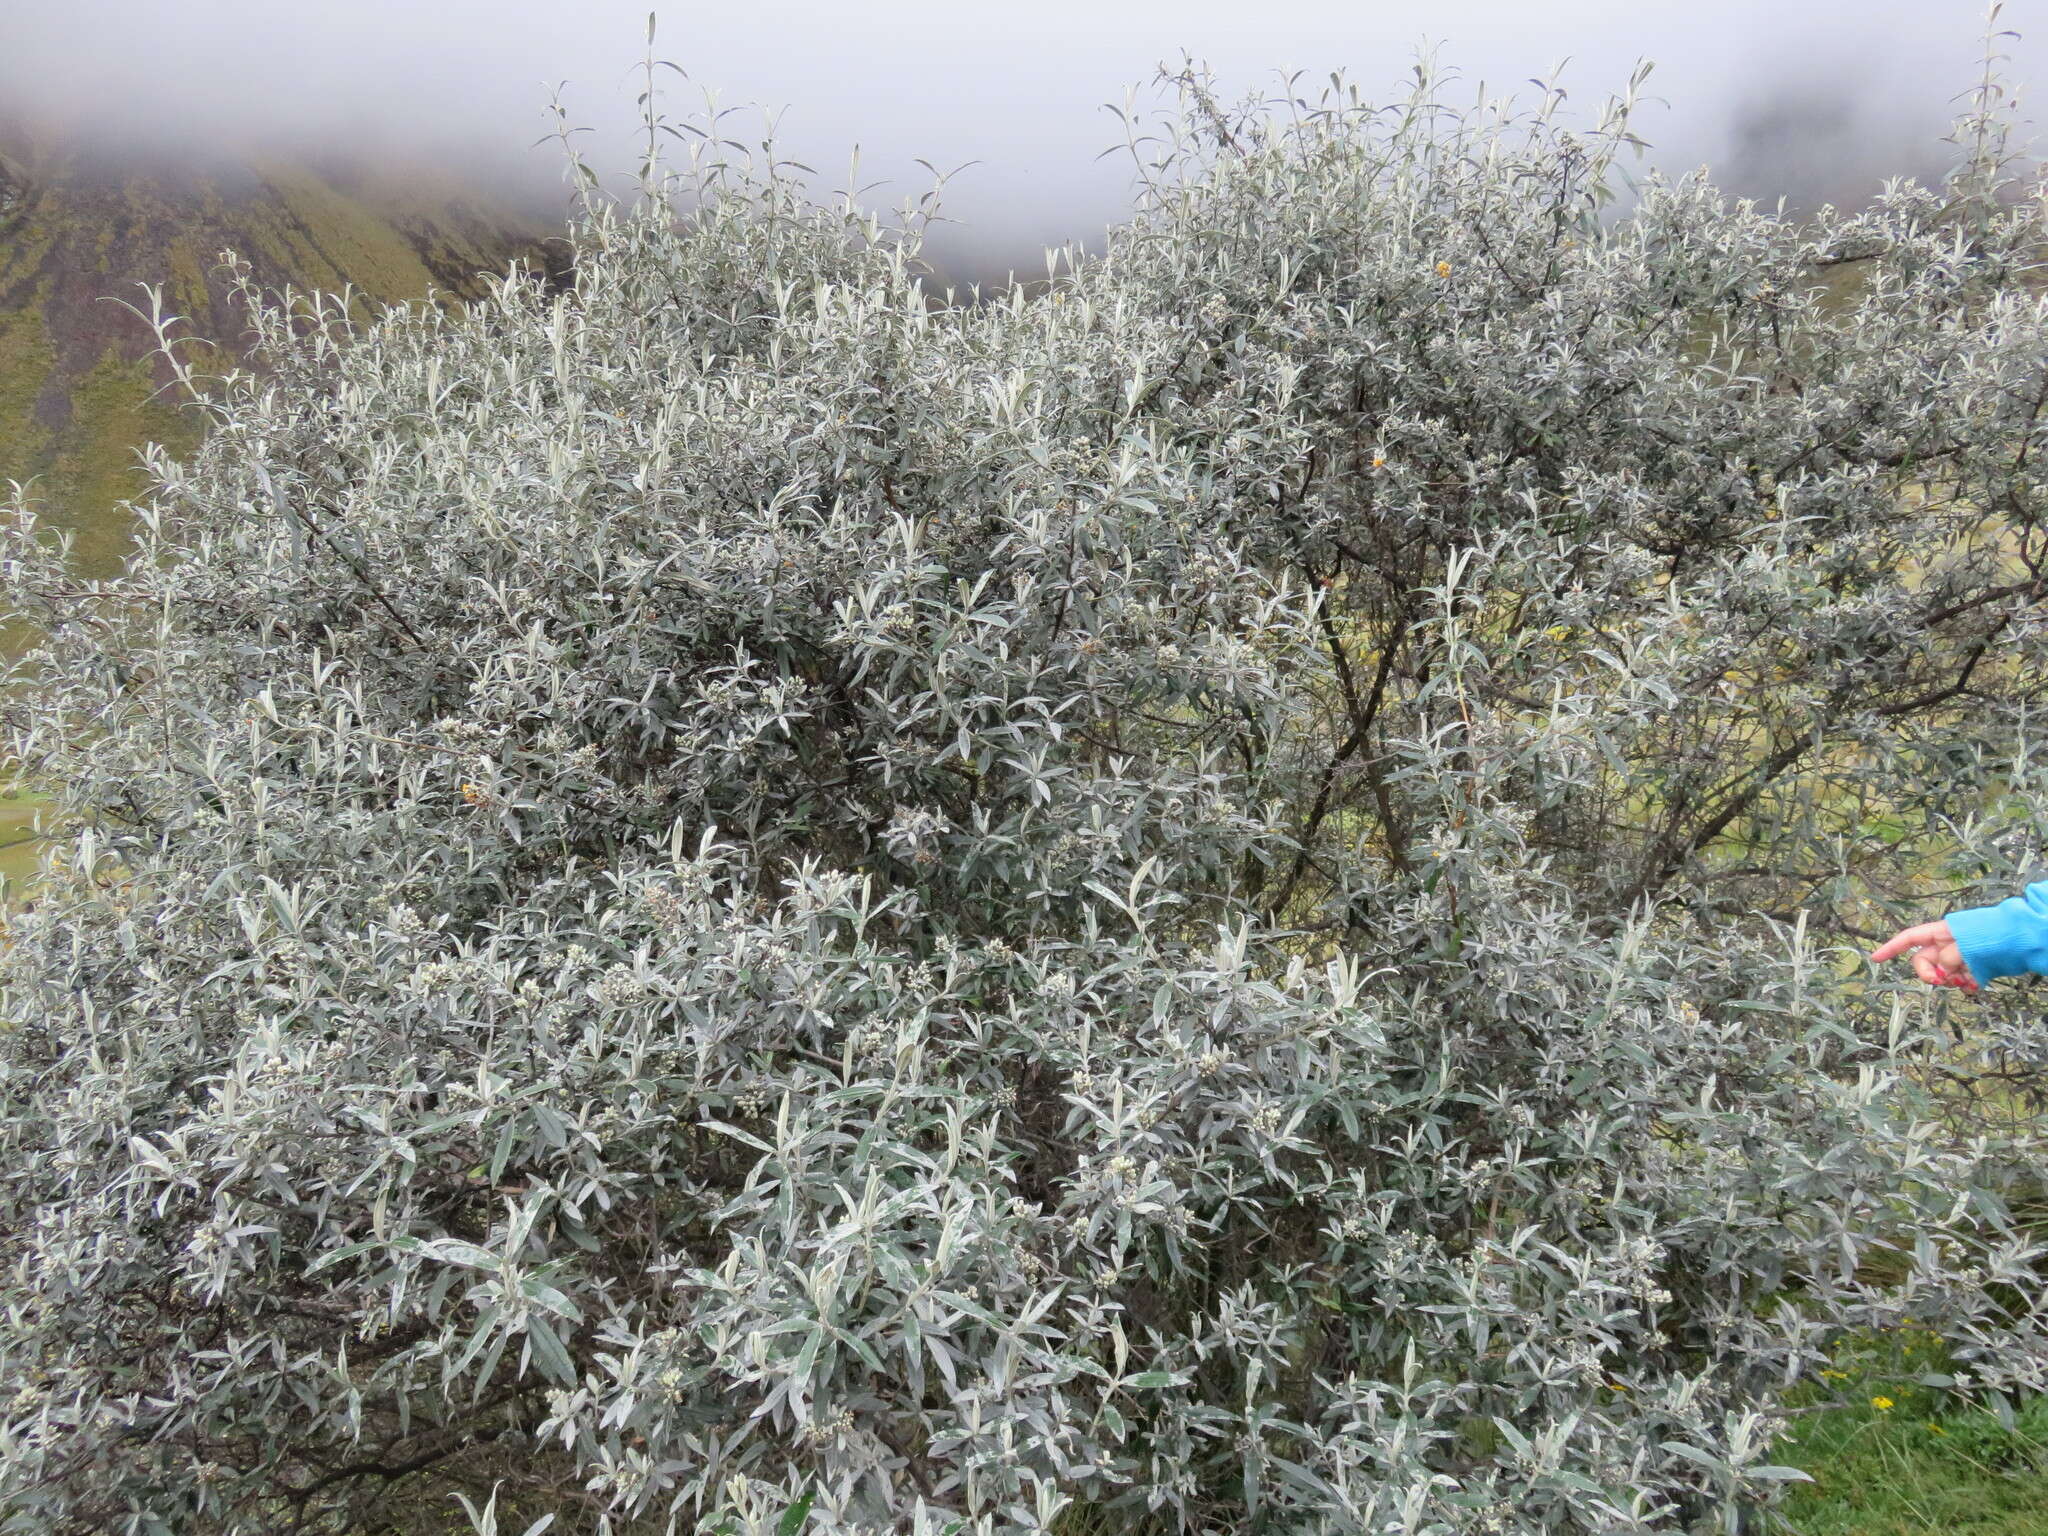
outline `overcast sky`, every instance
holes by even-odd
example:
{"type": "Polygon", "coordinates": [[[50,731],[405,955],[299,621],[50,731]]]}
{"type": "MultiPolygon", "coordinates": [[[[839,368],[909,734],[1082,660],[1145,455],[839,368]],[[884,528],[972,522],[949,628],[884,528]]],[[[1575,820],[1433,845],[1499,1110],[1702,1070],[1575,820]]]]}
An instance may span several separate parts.
{"type": "MultiPolygon", "coordinates": [[[[836,189],[858,142],[863,180],[887,179],[870,200],[886,207],[929,184],[918,156],[946,168],[978,160],[947,184],[949,268],[1036,266],[1043,245],[1093,237],[1129,203],[1129,159],[1095,157],[1122,137],[1106,104],[1138,86],[1140,107],[1157,107],[1156,66],[1188,52],[1212,65],[1233,97],[1298,68],[1314,83],[1340,68],[1375,101],[1396,96],[1423,43],[1475,93],[1535,95],[1527,80],[1559,66],[1572,103],[1588,109],[1624,83],[1638,58],[1656,61],[1639,130],[1657,146],[1651,160],[1677,170],[1708,162],[1737,191],[1856,199],[1885,172],[1936,173],[1953,96],[1975,80],[1984,19],[1979,0],[1112,0],[1035,0],[991,7],[908,0],[761,0],[738,8],[663,5],[655,51],[689,71],[689,84],[665,74],[670,109],[687,112],[713,87],[724,104],[780,108],[778,141],[836,189]]],[[[599,158],[626,159],[648,3],[636,0],[0,0],[0,105],[32,119],[90,126],[118,141],[294,148],[308,140],[445,162],[561,203],[560,152],[530,144],[548,130],[547,88],[558,81],[599,158]]],[[[2025,34],[2001,44],[2023,89],[2048,59],[2048,0],[2009,0],[1999,24],[2025,34]]],[[[763,117],[750,111],[728,121],[757,138],[763,117]]]]}

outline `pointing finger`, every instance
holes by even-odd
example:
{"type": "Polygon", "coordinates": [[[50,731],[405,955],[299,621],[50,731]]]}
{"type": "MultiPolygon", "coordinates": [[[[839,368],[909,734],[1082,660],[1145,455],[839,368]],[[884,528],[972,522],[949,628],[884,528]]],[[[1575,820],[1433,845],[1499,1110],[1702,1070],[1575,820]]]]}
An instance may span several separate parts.
{"type": "Polygon", "coordinates": [[[1871,963],[1882,963],[1909,949],[1936,942],[1945,936],[1945,923],[1929,923],[1903,929],[1870,954],[1871,963]]]}

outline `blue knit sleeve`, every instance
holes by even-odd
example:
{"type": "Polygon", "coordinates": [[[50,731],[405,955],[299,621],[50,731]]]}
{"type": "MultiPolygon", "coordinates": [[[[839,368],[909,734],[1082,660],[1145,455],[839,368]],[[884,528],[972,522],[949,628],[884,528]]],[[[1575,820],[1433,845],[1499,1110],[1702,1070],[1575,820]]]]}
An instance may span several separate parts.
{"type": "Polygon", "coordinates": [[[2026,886],[2024,893],[1993,905],[1951,912],[1945,919],[1973,979],[1980,983],[2027,972],[2048,973],[2048,880],[2026,886]]]}

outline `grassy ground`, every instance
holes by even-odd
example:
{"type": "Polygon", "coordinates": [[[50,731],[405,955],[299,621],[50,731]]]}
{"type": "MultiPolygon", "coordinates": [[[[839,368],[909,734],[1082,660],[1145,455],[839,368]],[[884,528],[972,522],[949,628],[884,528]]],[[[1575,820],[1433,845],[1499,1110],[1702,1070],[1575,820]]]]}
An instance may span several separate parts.
{"type": "Polygon", "coordinates": [[[1815,1481],[1795,1489],[1782,1514],[1780,1530],[1794,1536],[2048,1536],[2048,1397],[2022,1403],[2006,1422],[1990,1408],[1949,1387],[1930,1384],[1945,1374],[1936,1353],[1923,1341],[1880,1339],[1840,1357],[1821,1389],[1807,1393],[1794,1428],[1775,1459],[1806,1471],[1815,1481]]]}
{"type": "Polygon", "coordinates": [[[21,883],[35,870],[41,847],[37,818],[46,803],[46,797],[28,792],[0,790],[0,878],[4,878],[10,894],[20,889],[21,883]]]}

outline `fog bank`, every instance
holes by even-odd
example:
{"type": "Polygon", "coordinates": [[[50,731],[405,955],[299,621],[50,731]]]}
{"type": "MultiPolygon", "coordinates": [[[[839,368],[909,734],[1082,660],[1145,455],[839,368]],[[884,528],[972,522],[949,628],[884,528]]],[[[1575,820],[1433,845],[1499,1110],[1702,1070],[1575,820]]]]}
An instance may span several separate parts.
{"type": "MultiPolygon", "coordinates": [[[[684,115],[712,88],[722,105],[777,109],[780,152],[815,168],[824,187],[843,187],[855,144],[871,202],[887,208],[930,185],[918,158],[952,170],[944,208],[959,224],[934,233],[937,252],[953,272],[1041,268],[1041,248],[1075,238],[1090,243],[1128,207],[1131,177],[1120,125],[1104,103],[1160,104],[1154,74],[1186,52],[1215,68],[1228,95],[1278,87],[1281,71],[1300,70],[1308,93],[1339,68],[1373,100],[1398,95],[1421,46],[1461,77],[1460,92],[1536,96],[1530,77],[1560,74],[1573,108],[1589,113],[1646,57],[1657,63],[1637,129],[1656,146],[1649,161],[1676,172],[1709,162],[1730,190],[1802,203],[1861,201],[1886,173],[1938,174],[1949,150],[1936,142],[1977,73],[1983,12],[1962,0],[1717,0],[1659,8],[1601,0],[1274,1],[1254,7],[1203,0],[1073,3],[977,10],[910,0],[859,8],[789,0],[711,14],[676,6],[663,13],[654,51],[689,73],[661,75],[667,110],[684,115]]],[[[559,212],[566,207],[561,151],[546,141],[548,87],[559,83],[585,152],[610,169],[629,164],[647,12],[644,0],[586,0],[575,7],[515,0],[79,0],[61,8],[14,3],[0,18],[0,109],[74,138],[195,158],[272,150],[452,169],[522,203],[559,212]]],[[[2000,23],[2031,35],[2002,42],[2014,82],[2033,78],[2048,38],[2048,0],[2014,0],[2000,23]]],[[[725,120],[738,137],[759,141],[765,114],[747,109],[725,120]]]]}

